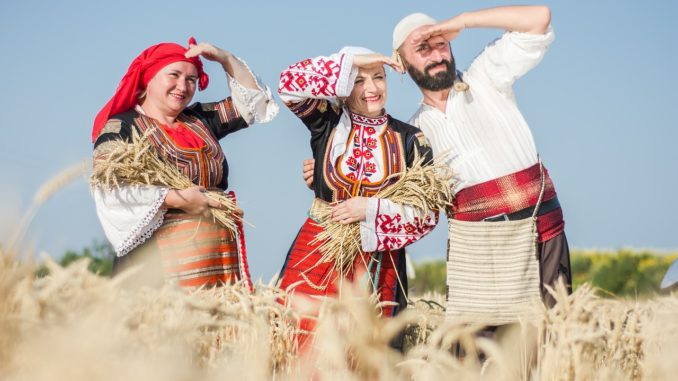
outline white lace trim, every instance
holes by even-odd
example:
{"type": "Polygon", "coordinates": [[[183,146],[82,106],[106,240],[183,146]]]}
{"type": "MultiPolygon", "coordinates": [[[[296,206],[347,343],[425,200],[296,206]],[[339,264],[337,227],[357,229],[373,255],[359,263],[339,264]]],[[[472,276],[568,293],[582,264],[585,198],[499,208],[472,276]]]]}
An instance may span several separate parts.
{"type": "Polygon", "coordinates": [[[133,227],[128,235],[121,244],[114,248],[117,257],[121,257],[127,254],[150,238],[153,234],[164,222],[164,216],[168,210],[161,208],[167,195],[169,188],[165,188],[160,191],[158,199],[153,204],[147,214],[133,227]],[[157,221],[152,221],[157,218],[157,221]]]}
{"type": "Polygon", "coordinates": [[[244,60],[236,56],[235,58],[240,61],[250,74],[254,78],[258,88],[258,92],[264,95],[264,101],[266,104],[266,110],[263,116],[260,116],[256,109],[257,102],[251,100],[256,94],[252,95],[251,92],[257,90],[245,88],[234,78],[227,73],[225,74],[232,91],[236,91],[247,106],[249,112],[254,119],[254,123],[265,123],[271,121],[276,116],[279,111],[279,107],[274,100],[270,88],[262,83],[261,79],[251,70],[244,60]]]}

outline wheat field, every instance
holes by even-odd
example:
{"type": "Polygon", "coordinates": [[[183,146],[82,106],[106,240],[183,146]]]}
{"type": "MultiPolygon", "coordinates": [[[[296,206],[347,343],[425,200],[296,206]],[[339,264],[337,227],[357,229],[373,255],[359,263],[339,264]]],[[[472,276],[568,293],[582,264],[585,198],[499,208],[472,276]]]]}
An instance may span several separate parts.
{"type": "Polygon", "coordinates": [[[410,301],[410,307],[393,319],[379,316],[379,307],[360,285],[344,283],[339,298],[320,302],[291,297],[271,284],[256,284],[252,294],[244,284],[191,292],[168,284],[160,288],[130,286],[137,268],[109,279],[89,272],[86,259],[64,268],[47,258],[48,276],[36,277],[38,265],[15,250],[37,208],[68,182],[87,173],[87,165],[77,165],[39,188],[33,204],[8,243],[0,243],[0,380],[130,380],[296,380],[425,380],[442,379],[465,380],[673,380],[678,372],[678,295],[658,295],[640,300],[600,298],[586,283],[569,296],[561,286],[552,291],[558,303],[551,310],[536,302],[529,320],[501,329],[492,340],[477,334],[481,326],[453,324],[444,320],[444,295],[429,294],[410,301]],[[302,350],[297,349],[298,319],[317,315],[317,327],[312,341],[302,350]],[[400,332],[404,332],[404,352],[396,351],[389,344],[400,332]],[[294,306],[280,303],[295,300],[294,306]]]}
{"type": "Polygon", "coordinates": [[[316,305],[310,301],[292,309],[279,303],[285,293],[270,284],[258,284],[252,295],[241,285],[189,292],[173,287],[133,289],[125,286],[126,273],[112,279],[90,273],[85,260],[64,268],[49,261],[50,276],[35,278],[35,265],[15,259],[13,254],[5,251],[0,256],[0,378],[4,380],[215,380],[236,377],[243,380],[422,380],[440,379],[471,380],[671,380],[678,374],[678,297],[660,296],[642,301],[598,298],[590,287],[583,286],[570,296],[561,289],[556,290],[558,304],[552,310],[536,307],[537,319],[505,329],[494,341],[473,334],[480,327],[456,325],[444,322],[441,295],[427,295],[413,302],[406,312],[394,318],[381,318],[371,300],[358,285],[345,284],[340,298],[316,305]],[[314,341],[299,354],[295,343],[297,319],[319,309],[318,325],[314,341]],[[402,329],[406,330],[405,353],[393,350],[388,343],[402,329]],[[450,353],[462,347],[464,356],[450,353]]]}

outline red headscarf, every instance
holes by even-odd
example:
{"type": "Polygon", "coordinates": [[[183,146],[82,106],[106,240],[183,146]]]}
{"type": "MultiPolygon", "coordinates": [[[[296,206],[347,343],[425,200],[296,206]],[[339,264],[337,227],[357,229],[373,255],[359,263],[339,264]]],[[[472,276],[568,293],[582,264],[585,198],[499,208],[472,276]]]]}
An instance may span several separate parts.
{"type": "MultiPolygon", "coordinates": [[[[92,132],[92,141],[95,141],[110,116],[126,111],[135,106],[139,95],[158,71],[171,63],[183,61],[191,63],[197,68],[199,79],[199,90],[204,90],[208,85],[209,80],[208,76],[203,70],[203,66],[199,56],[186,59],[185,54],[188,49],[174,43],[161,43],[145,49],[130,65],[127,72],[121,81],[114,95],[99,112],[95,119],[92,132]]],[[[188,41],[189,45],[196,45],[196,40],[192,37],[188,41]]]]}

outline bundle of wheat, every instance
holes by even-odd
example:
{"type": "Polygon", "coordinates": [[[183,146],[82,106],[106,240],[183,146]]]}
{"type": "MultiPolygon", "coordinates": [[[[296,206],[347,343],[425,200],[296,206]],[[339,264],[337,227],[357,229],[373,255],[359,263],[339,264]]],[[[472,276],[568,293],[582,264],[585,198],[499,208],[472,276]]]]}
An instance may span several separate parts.
{"type": "MultiPolygon", "coordinates": [[[[434,160],[435,164],[427,162],[424,157],[417,157],[412,166],[402,173],[394,174],[389,177],[398,179],[394,184],[377,192],[374,197],[387,199],[395,203],[414,207],[423,220],[431,210],[445,210],[452,204],[452,174],[448,166],[441,161],[434,160]]],[[[341,276],[345,276],[349,271],[361,249],[359,222],[344,224],[332,221],[332,204],[323,204],[314,211],[314,216],[322,227],[323,231],[317,235],[311,245],[320,243],[318,249],[322,255],[321,262],[334,262],[334,270],[341,276]]]]}
{"type": "MultiPolygon", "coordinates": [[[[90,178],[90,185],[109,189],[123,184],[140,185],[155,185],[164,186],[175,189],[185,189],[195,186],[190,179],[180,172],[176,167],[161,158],[157,151],[148,138],[149,131],[142,136],[133,128],[131,142],[125,142],[121,140],[106,142],[104,150],[97,152],[98,156],[94,161],[93,172],[90,178]]],[[[243,213],[231,197],[222,192],[207,190],[205,196],[221,204],[216,208],[210,208],[213,218],[233,233],[235,233],[237,228],[236,221],[240,219],[243,213]]]]}

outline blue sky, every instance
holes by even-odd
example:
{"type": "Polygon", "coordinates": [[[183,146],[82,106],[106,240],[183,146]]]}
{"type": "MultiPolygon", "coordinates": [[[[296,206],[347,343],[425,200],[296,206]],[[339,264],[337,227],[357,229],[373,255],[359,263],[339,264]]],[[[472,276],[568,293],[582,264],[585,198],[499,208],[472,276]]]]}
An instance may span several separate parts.
{"type": "MultiPolygon", "coordinates": [[[[30,204],[34,193],[44,181],[91,154],[90,130],[94,116],[112,94],[132,59],[147,46],[167,40],[185,44],[189,36],[218,45],[244,58],[265,83],[275,89],[281,69],[305,57],[333,53],[345,45],[361,45],[389,54],[393,26],[405,15],[419,10],[442,20],[463,11],[511,3],[495,1],[345,1],[338,3],[263,1],[239,2],[213,1],[56,1],[3,1],[0,7],[0,32],[2,87],[0,102],[4,110],[0,143],[0,212],[0,242],[4,242],[20,215],[30,204]]],[[[569,0],[544,2],[552,8],[556,40],[541,64],[516,83],[517,100],[533,132],[540,153],[551,173],[564,209],[569,243],[576,248],[613,248],[628,247],[678,250],[678,201],[674,198],[678,187],[678,109],[676,91],[678,87],[678,48],[675,21],[678,5],[671,1],[638,2],[569,0]]],[[[313,195],[301,182],[301,161],[310,155],[307,131],[285,107],[270,124],[256,125],[221,141],[231,168],[230,182],[254,228],[246,228],[247,242],[253,277],[267,279],[279,270],[291,241],[304,220],[313,195]]],[[[40,209],[27,235],[32,251],[59,257],[66,249],[79,249],[103,237],[84,178],[64,189],[40,209]]],[[[396,118],[408,120],[422,97],[409,78],[390,74],[387,110],[396,118]]],[[[484,46],[502,33],[498,30],[467,30],[452,44],[459,68],[465,68],[484,46]]],[[[444,219],[432,234],[409,249],[414,259],[445,258],[446,226],[444,219]]],[[[220,66],[209,62],[210,88],[194,97],[200,101],[218,100],[228,94],[220,66]]]]}

